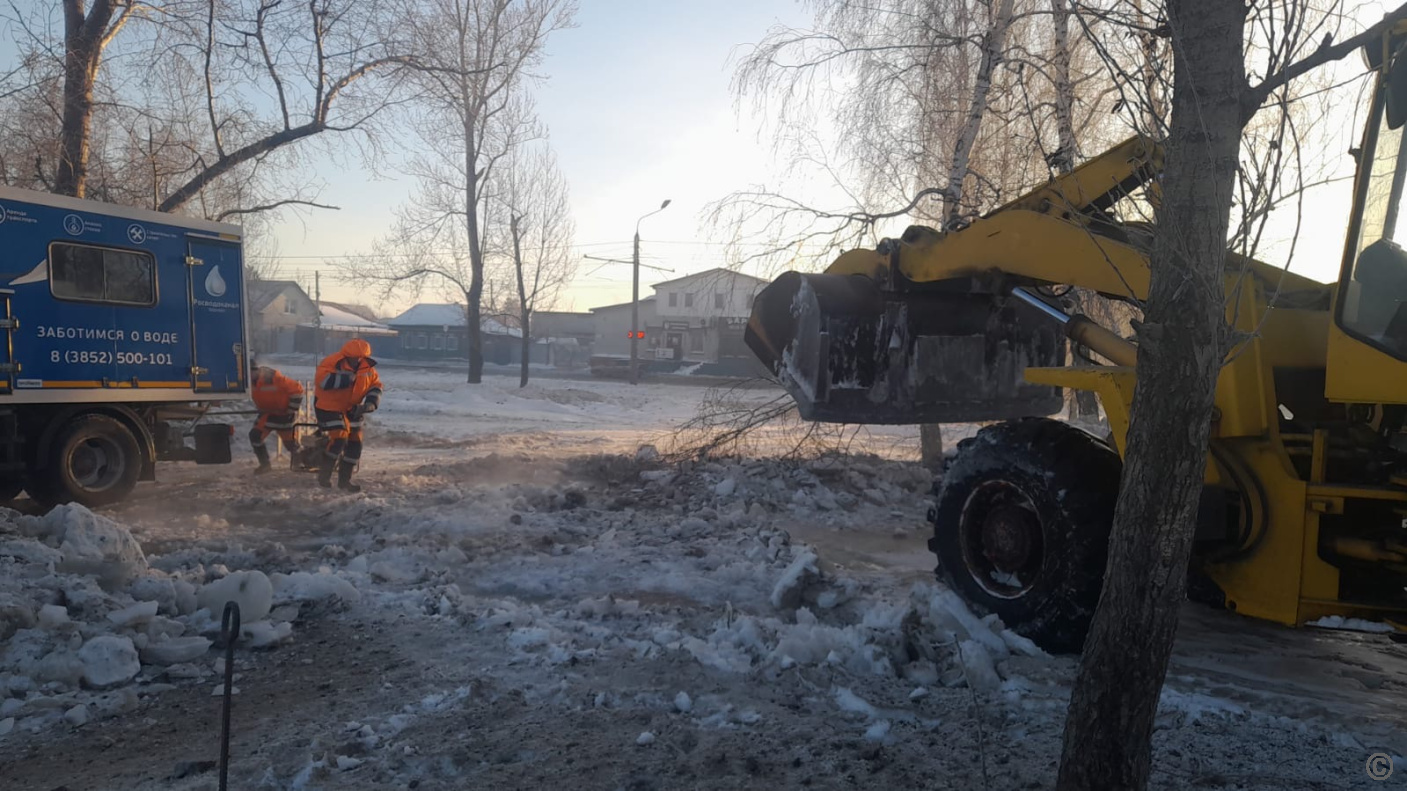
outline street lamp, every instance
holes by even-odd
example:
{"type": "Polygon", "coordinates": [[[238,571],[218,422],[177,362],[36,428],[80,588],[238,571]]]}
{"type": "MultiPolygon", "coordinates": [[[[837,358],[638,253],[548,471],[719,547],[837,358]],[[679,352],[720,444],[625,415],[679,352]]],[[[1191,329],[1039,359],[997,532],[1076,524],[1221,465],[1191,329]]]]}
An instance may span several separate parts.
{"type": "Polygon", "coordinates": [[[640,269],[640,241],[639,226],[643,220],[663,210],[670,204],[671,200],[666,198],[661,204],[659,208],[640,217],[637,223],[634,236],[633,264],[632,311],[630,342],[630,382],[638,385],[639,377],[638,348],[638,341],[641,334],[639,330],[639,291],[640,269]]]}

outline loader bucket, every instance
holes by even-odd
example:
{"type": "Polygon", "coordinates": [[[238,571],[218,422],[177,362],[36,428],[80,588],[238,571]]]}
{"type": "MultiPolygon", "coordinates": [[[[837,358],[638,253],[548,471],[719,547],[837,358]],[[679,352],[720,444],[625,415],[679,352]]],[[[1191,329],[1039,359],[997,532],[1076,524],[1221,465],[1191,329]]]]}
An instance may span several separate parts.
{"type": "Polygon", "coordinates": [[[1023,376],[1025,368],[1065,365],[1065,344],[1060,328],[1017,300],[982,290],[969,280],[947,281],[913,292],[884,292],[868,276],[787,273],[758,293],[744,338],[750,348],[779,378],[797,404],[801,417],[811,421],[862,424],[912,424],[995,420],[1054,414],[1064,407],[1060,388],[1028,383],[1023,376]]]}

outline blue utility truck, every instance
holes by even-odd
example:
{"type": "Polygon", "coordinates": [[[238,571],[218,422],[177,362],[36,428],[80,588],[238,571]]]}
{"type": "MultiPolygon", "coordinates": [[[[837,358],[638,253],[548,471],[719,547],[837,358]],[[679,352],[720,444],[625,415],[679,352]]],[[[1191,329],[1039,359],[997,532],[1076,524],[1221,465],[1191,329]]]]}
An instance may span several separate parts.
{"type": "Polygon", "coordinates": [[[232,425],[210,421],[212,406],[246,397],[248,373],[241,229],[237,226],[0,186],[0,498],[11,499],[23,491],[44,505],[74,501],[89,506],[112,504],[127,496],[139,480],[154,480],[157,460],[190,460],[199,463],[229,463],[232,425]]]}

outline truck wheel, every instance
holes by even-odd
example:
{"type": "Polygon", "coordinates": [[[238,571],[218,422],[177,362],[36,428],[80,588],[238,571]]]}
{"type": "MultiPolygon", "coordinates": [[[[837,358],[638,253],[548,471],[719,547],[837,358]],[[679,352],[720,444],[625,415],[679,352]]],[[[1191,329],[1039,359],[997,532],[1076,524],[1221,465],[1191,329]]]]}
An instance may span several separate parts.
{"type": "Polygon", "coordinates": [[[1121,465],[1120,458],[1098,439],[1065,423],[1047,419],[1023,419],[985,428],[960,452],[947,471],[933,512],[934,534],[928,545],[938,558],[939,572],[967,603],[980,612],[995,613],[1009,627],[1053,653],[1079,653],[1100,596],[1121,465]]]}
{"type": "Polygon", "coordinates": [[[122,500],[133,490],[141,470],[142,460],[139,444],[129,429],[119,421],[108,416],[91,414],[78,417],[59,430],[50,448],[48,464],[38,477],[42,483],[38,499],[49,505],[73,502],[89,507],[108,505],[122,500]]]}

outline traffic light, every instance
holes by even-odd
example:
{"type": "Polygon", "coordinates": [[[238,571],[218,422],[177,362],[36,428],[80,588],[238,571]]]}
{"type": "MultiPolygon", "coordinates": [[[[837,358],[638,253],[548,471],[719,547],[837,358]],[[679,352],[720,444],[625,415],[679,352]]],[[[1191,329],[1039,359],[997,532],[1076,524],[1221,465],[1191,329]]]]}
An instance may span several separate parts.
{"type": "Polygon", "coordinates": [[[642,339],[646,336],[644,331],[627,331],[627,337],[630,338],[642,339]]]}

